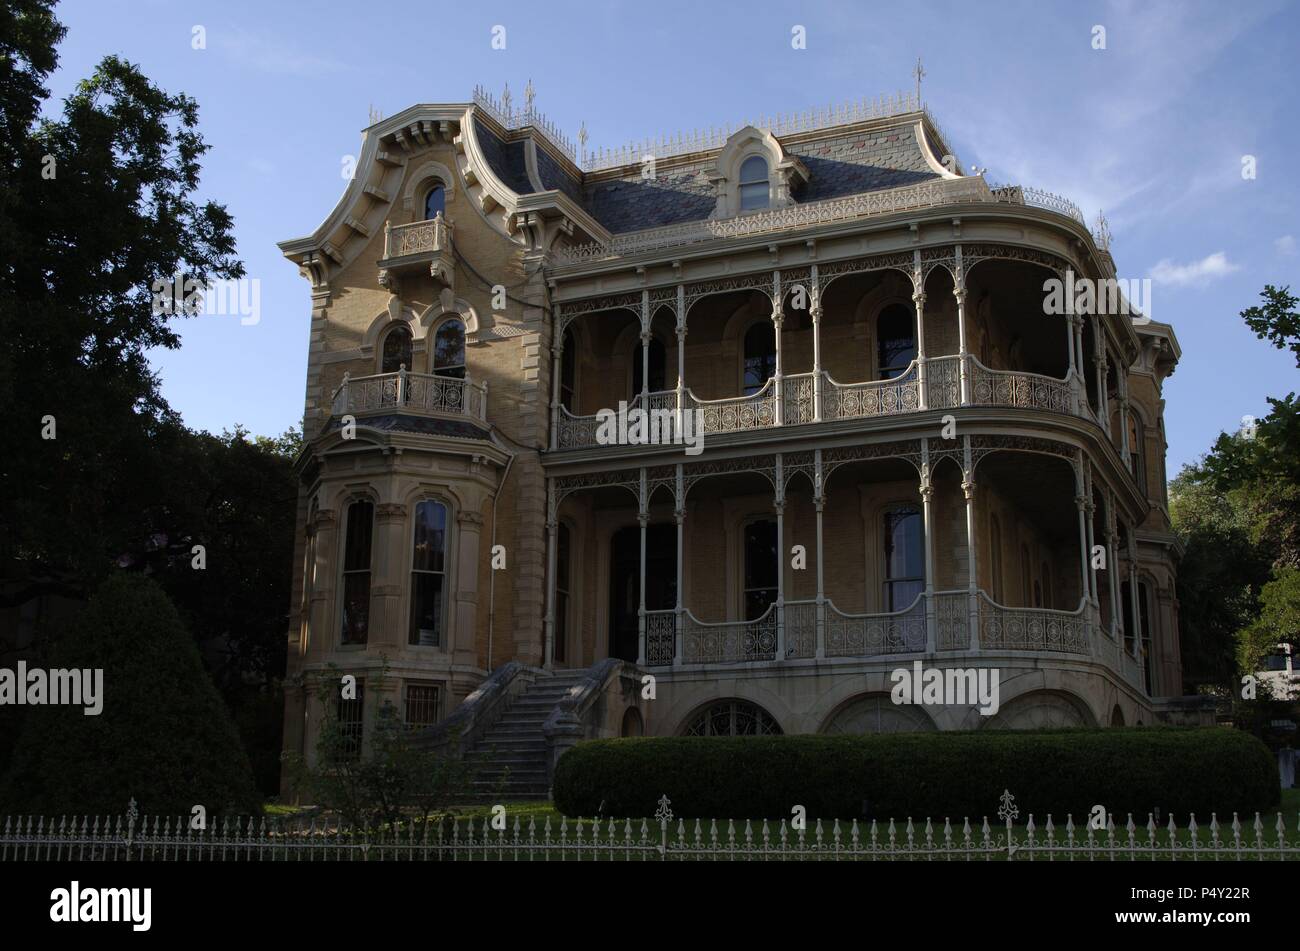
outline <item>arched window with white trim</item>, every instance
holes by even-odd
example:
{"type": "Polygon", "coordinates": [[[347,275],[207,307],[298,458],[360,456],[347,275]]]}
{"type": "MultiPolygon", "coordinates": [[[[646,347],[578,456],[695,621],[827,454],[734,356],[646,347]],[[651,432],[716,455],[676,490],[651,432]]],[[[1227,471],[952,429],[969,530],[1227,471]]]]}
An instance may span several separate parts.
{"type": "Polygon", "coordinates": [[[411,608],[409,645],[440,647],[443,642],[444,608],[447,591],[446,562],[448,510],[446,506],[437,500],[425,499],[415,505],[411,589],[411,608]]]}
{"type": "Polygon", "coordinates": [[[395,324],[386,334],[383,340],[380,373],[397,373],[403,366],[408,370],[412,369],[412,336],[408,327],[402,324],[395,324]]]}
{"type": "Polygon", "coordinates": [[[925,578],[923,530],[921,512],[913,505],[901,505],[888,508],[883,516],[884,611],[891,612],[902,610],[912,604],[925,587],[925,578]]]}
{"type": "Polygon", "coordinates": [[[739,172],[739,186],[740,208],[742,212],[769,208],[770,204],[769,168],[767,160],[759,155],[753,155],[742,161],[739,172]]]}
{"type": "Polygon", "coordinates": [[[436,182],[426,194],[424,204],[424,220],[430,220],[445,212],[446,196],[445,186],[440,182],[436,182]]]}
{"type": "Polygon", "coordinates": [[[355,499],[348,504],[343,540],[342,579],[343,594],[342,609],[341,640],[344,645],[363,645],[367,643],[370,601],[371,570],[374,505],[369,499],[355,499]]]}
{"type": "Polygon", "coordinates": [[[435,333],[432,360],[432,371],[435,375],[464,379],[466,374],[465,351],[465,326],[463,321],[458,318],[452,318],[442,322],[435,333]]]}

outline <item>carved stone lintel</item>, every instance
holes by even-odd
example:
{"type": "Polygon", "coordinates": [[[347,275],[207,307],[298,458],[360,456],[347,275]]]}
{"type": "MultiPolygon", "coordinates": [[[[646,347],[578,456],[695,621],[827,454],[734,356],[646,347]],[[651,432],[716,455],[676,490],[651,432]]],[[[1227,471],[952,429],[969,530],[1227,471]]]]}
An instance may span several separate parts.
{"type": "Polygon", "coordinates": [[[485,519],[481,512],[470,510],[462,510],[457,514],[456,519],[458,524],[463,525],[480,526],[484,524],[485,519]]]}
{"type": "Polygon", "coordinates": [[[377,519],[381,521],[394,521],[403,519],[406,514],[406,507],[399,503],[379,503],[375,510],[377,519]]]}

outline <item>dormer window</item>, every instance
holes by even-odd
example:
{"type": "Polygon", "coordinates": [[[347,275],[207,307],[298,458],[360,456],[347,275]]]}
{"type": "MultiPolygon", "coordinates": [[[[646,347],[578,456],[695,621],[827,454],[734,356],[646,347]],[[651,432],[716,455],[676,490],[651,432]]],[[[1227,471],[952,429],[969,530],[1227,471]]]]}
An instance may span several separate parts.
{"type": "Polygon", "coordinates": [[[440,183],[436,183],[428,192],[425,199],[424,212],[424,220],[431,220],[445,212],[445,187],[440,183]]]}
{"type": "Polygon", "coordinates": [[[741,212],[768,208],[770,204],[769,169],[768,162],[761,156],[755,155],[748,158],[741,164],[739,177],[740,207],[741,212]]]}

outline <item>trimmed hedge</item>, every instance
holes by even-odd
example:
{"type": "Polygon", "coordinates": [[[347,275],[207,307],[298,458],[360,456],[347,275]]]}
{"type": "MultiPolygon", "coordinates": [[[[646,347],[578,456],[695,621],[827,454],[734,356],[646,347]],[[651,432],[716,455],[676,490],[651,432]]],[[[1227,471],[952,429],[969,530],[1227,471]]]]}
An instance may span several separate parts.
{"type": "Polygon", "coordinates": [[[1032,812],[1041,822],[1049,812],[1060,823],[1071,813],[1077,823],[1099,803],[1121,820],[1131,813],[1142,825],[1155,807],[1184,823],[1192,811],[1205,823],[1214,811],[1221,817],[1267,810],[1279,801],[1279,778],[1275,759],[1258,738],[1229,728],[1128,728],[917,733],[850,736],[824,736],[627,738],[584,742],[562,755],[553,782],[554,805],[566,816],[653,816],[659,796],[668,794],[675,816],[685,818],[789,818],[794,804],[805,806],[809,817],[828,819],[932,817],[994,817],[1004,788],[1013,792],[1022,822],[1032,812]]]}

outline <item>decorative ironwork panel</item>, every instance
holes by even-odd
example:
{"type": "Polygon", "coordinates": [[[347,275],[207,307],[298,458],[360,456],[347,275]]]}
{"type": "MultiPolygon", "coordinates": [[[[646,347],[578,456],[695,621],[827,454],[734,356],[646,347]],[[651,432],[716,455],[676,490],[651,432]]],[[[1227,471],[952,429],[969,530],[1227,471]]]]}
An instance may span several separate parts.
{"type": "Polygon", "coordinates": [[[816,414],[814,376],[809,373],[787,376],[782,379],[783,425],[794,425],[814,422],[816,414]]]}
{"type": "Polygon", "coordinates": [[[774,603],[761,618],[751,621],[712,623],[701,622],[688,611],[684,619],[684,659],[686,663],[733,663],[775,660],[777,621],[774,603]]]}
{"type": "Polygon", "coordinates": [[[1031,373],[991,370],[973,356],[969,356],[971,396],[973,404],[1039,409],[1065,414],[1073,414],[1073,392],[1070,381],[1031,373]]]}
{"type": "Polygon", "coordinates": [[[675,651],[676,613],[670,609],[666,611],[647,611],[646,616],[646,666],[668,666],[673,663],[675,651]]]}
{"type": "Polygon", "coordinates": [[[958,407],[961,401],[960,372],[961,356],[943,356],[945,357],[928,358],[925,365],[926,379],[927,405],[929,409],[944,409],[958,407]]]}
{"type": "Polygon", "coordinates": [[[924,597],[920,595],[910,607],[897,613],[853,615],[842,613],[828,600],[826,616],[825,652],[827,656],[866,657],[899,653],[925,652],[927,636],[924,597]]]}
{"type": "Polygon", "coordinates": [[[824,415],[826,419],[867,418],[915,412],[919,407],[919,376],[917,364],[913,362],[904,373],[891,379],[850,384],[842,384],[834,381],[826,371],[823,397],[827,404],[824,415]]]}
{"type": "Polygon", "coordinates": [[[937,630],[936,641],[937,650],[965,650],[970,648],[970,631],[969,627],[970,597],[968,591],[935,592],[934,600],[937,630]]]}
{"type": "Polygon", "coordinates": [[[816,656],[816,640],[817,606],[815,601],[785,602],[783,614],[785,633],[785,655],[787,659],[811,658],[816,656]]]}
{"type": "Polygon", "coordinates": [[[979,597],[979,625],[980,645],[982,650],[1035,650],[1058,651],[1087,654],[1091,653],[1088,634],[1088,625],[1082,609],[1070,612],[1031,608],[1008,608],[994,603],[981,591],[979,597]]]}

